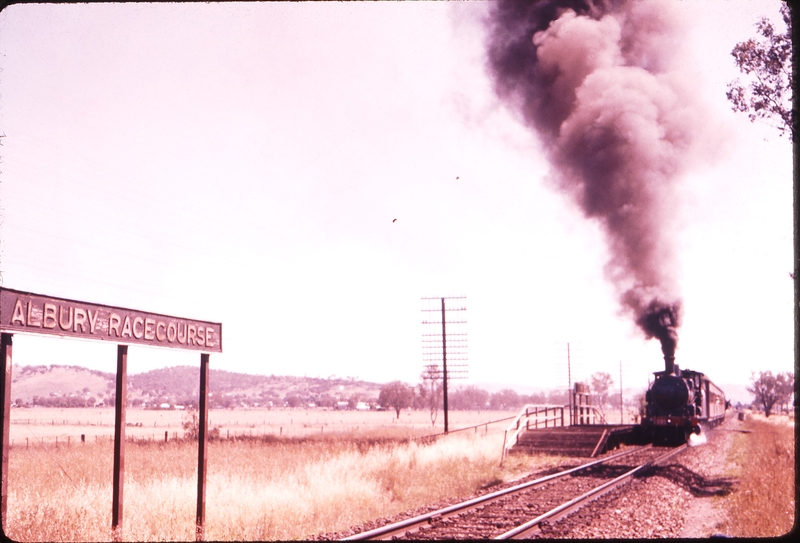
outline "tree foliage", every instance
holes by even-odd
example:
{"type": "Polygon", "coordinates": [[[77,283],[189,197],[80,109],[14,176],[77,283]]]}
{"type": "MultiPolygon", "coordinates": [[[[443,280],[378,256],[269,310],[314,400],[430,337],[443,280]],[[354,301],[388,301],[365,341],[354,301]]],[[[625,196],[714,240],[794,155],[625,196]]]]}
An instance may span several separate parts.
{"type": "Polygon", "coordinates": [[[614,382],[610,374],[605,372],[595,372],[590,378],[591,384],[590,386],[596,400],[597,407],[600,407],[601,413],[608,400],[609,392],[614,383],[614,382]]]}
{"type": "Polygon", "coordinates": [[[413,389],[399,381],[394,381],[383,386],[380,391],[378,399],[379,405],[385,408],[393,408],[396,412],[397,419],[399,418],[401,409],[411,406],[413,399],[413,389]]]}
{"type": "Polygon", "coordinates": [[[415,398],[421,406],[430,410],[430,418],[433,426],[438,416],[439,407],[443,405],[443,381],[440,373],[435,366],[427,366],[421,375],[422,382],[417,387],[416,391],[417,393],[415,398]]]}
{"type": "MultiPolygon", "coordinates": [[[[199,439],[199,432],[200,420],[198,408],[189,408],[184,413],[182,426],[185,432],[184,437],[195,441],[199,439]]],[[[219,427],[207,427],[207,437],[210,439],[214,439],[219,438],[220,432],[219,427]]]]}
{"type": "Polygon", "coordinates": [[[518,393],[511,389],[504,389],[502,390],[491,394],[489,400],[491,408],[495,410],[506,410],[518,408],[524,405],[524,400],[518,393]]]}
{"type": "Polygon", "coordinates": [[[788,132],[789,138],[793,141],[792,87],[792,25],[790,8],[784,3],[781,7],[781,14],[787,30],[783,33],[778,33],[768,19],[762,18],[756,25],[760,40],[752,39],[737,44],[731,53],[739,70],[749,78],[749,85],[746,89],[738,79],[728,84],[727,96],[732,105],[734,111],[747,113],[751,121],[758,119],[776,119],[781,135],[788,132]]]}
{"type": "Polygon", "coordinates": [[[753,394],[755,398],[755,404],[761,406],[764,410],[766,417],[769,417],[775,407],[788,403],[794,391],[794,376],[788,372],[773,375],[771,371],[753,373],[751,377],[751,385],[746,389],[753,394]]]}
{"type": "Polygon", "coordinates": [[[449,401],[449,407],[455,410],[476,410],[478,411],[486,409],[490,396],[486,390],[471,385],[461,389],[457,389],[450,394],[449,401]]]}

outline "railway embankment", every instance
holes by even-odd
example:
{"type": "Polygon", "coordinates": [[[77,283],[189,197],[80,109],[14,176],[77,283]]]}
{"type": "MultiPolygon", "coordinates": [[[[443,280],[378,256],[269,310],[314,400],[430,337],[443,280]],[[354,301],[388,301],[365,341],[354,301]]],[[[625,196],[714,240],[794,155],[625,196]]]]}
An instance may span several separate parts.
{"type": "Polygon", "coordinates": [[[730,417],[723,424],[705,434],[703,443],[689,448],[664,465],[656,468],[622,488],[590,504],[570,517],[544,529],[540,537],[550,538],[706,538],[716,534],[724,534],[724,524],[727,517],[726,502],[736,489],[736,479],[730,476],[728,456],[734,433],[739,431],[739,422],[730,417]]]}
{"type": "MultiPolygon", "coordinates": [[[[536,538],[703,538],[719,535],[738,537],[745,536],[774,536],[786,534],[793,527],[795,503],[794,490],[781,490],[776,477],[794,487],[794,444],[791,438],[793,428],[775,418],[765,421],[749,419],[741,422],[732,412],[723,424],[703,434],[702,439],[661,465],[652,467],[630,482],[595,500],[567,517],[552,523],[544,522],[536,538]],[[744,508],[757,509],[753,517],[770,517],[769,523],[762,520],[740,521],[744,508]],[[759,488],[774,488],[772,496],[761,496],[759,488]]],[[[348,535],[376,525],[369,523],[360,527],[353,527],[348,535]]],[[[390,519],[381,519],[378,524],[396,522],[409,514],[390,519]]],[[[335,534],[324,534],[323,540],[335,534]]]]}

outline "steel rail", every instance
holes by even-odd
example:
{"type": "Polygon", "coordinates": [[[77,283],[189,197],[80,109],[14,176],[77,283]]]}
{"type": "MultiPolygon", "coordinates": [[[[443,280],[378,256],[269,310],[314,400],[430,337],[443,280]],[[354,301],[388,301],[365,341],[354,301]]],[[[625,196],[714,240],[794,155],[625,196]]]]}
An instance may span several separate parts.
{"type": "Polygon", "coordinates": [[[507,495],[527,489],[531,489],[542,485],[548,482],[614,459],[630,455],[652,447],[652,445],[645,445],[579,466],[560,472],[500,490],[434,511],[417,516],[371,530],[352,535],[340,540],[347,541],[378,539],[389,539],[394,536],[411,531],[417,527],[426,525],[435,520],[463,512],[472,508],[486,504],[507,495]]]}
{"type": "Polygon", "coordinates": [[[539,526],[544,520],[558,520],[566,516],[590,502],[602,496],[617,487],[630,481],[633,476],[640,471],[662,462],[686,449],[689,445],[685,444],[653,460],[639,466],[559,506],[529,521],[494,538],[495,539],[518,539],[527,538],[540,531],[539,526]]]}

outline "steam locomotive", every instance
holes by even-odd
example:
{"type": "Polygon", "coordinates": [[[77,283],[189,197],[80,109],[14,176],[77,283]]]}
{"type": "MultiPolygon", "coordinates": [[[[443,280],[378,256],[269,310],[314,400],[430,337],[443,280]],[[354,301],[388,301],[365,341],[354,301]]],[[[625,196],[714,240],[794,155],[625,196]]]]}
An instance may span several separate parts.
{"type": "Polygon", "coordinates": [[[701,426],[713,427],[721,423],[730,404],[726,399],[723,391],[718,387],[703,373],[690,370],[681,370],[674,362],[674,357],[665,357],[665,370],[654,373],[655,379],[645,394],[645,411],[642,417],[641,429],[645,436],[654,443],[663,444],[683,444],[691,434],[701,432],[701,426]]]}

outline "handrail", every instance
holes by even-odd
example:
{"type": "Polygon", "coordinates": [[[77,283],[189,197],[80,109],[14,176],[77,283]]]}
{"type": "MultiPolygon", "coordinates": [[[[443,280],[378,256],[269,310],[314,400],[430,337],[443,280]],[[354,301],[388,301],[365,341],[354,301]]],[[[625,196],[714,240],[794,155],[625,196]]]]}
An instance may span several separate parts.
{"type": "Polygon", "coordinates": [[[441,437],[450,434],[467,430],[474,429],[484,426],[488,426],[488,425],[506,421],[515,418],[512,416],[481,423],[471,426],[450,430],[446,433],[443,432],[410,438],[413,441],[428,442],[432,442],[441,437]]]}
{"type": "Polygon", "coordinates": [[[449,433],[453,433],[471,429],[476,429],[483,426],[487,426],[490,424],[494,424],[500,422],[504,422],[515,417],[504,417],[506,418],[499,419],[478,424],[471,426],[460,428],[453,430],[449,430],[448,434],[449,433]]]}
{"type": "Polygon", "coordinates": [[[540,423],[544,422],[544,427],[547,428],[549,422],[553,422],[552,427],[565,426],[564,414],[564,410],[570,406],[543,404],[529,404],[524,407],[504,433],[504,439],[501,460],[501,464],[506,457],[508,452],[517,442],[519,434],[523,429],[529,429],[532,415],[534,422],[534,427],[538,428],[540,423]],[[544,415],[543,420],[539,418],[540,413],[544,415]],[[552,417],[547,416],[552,409],[552,417]],[[521,424],[524,417],[525,425],[521,424]]]}
{"type": "Polygon", "coordinates": [[[574,405],[573,408],[574,412],[572,425],[598,424],[597,420],[599,420],[601,424],[607,424],[603,414],[598,407],[591,405],[574,405]]]}
{"type": "Polygon", "coordinates": [[[595,405],[572,405],[573,413],[571,421],[565,421],[564,414],[565,410],[569,413],[570,406],[546,404],[529,404],[524,407],[505,431],[501,460],[501,465],[511,448],[517,443],[519,435],[523,429],[528,430],[532,426],[538,429],[543,422],[544,428],[548,428],[552,421],[552,427],[572,425],[576,426],[600,424],[607,424],[603,414],[595,405]]]}

